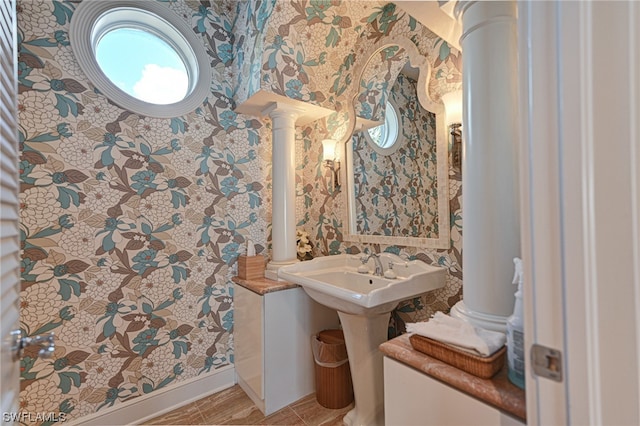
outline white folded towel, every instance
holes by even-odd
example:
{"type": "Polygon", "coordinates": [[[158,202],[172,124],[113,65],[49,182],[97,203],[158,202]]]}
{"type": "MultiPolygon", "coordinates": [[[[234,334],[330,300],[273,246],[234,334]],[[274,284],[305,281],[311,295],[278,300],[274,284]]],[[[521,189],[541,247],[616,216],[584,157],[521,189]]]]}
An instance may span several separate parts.
{"type": "Polygon", "coordinates": [[[410,323],[405,324],[407,331],[445,343],[479,356],[489,356],[504,346],[506,338],[504,333],[487,330],[481,328],[475,327],[466,321],[446,315],[441,312],[436,312],[434,316],[428,322],[410,323]]]}

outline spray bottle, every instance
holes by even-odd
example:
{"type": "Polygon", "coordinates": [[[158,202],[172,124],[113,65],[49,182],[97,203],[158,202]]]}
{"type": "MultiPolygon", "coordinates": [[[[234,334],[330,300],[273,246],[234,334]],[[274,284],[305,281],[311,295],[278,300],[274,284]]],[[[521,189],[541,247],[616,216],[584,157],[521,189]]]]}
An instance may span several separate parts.
{"type": "Polygon", "coordinates": [[[522,307],[522,295],[523,273],[522,260],[517,257],[513,259],[515,270],[512,284],[517,284],[518,288],[515,294],[515,302],[514,311],[507,321],[507,344],[508,366],[508,379],[515,385],[522,389],[525,389],[524,362],[525,361],[524,352],[523,318],[522,307]]]}

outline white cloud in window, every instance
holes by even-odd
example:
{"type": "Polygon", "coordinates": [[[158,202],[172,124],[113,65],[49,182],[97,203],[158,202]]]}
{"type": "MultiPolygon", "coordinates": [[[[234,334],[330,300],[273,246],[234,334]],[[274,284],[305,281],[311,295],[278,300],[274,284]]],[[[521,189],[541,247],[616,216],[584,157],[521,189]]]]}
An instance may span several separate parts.
{"type": "Polygon", "coordinates": [[[180,101],[186,96],[188,87],[188,75],[183,71],[168,67],[162,67],[156,64],[146,64],[143,70],[141,79],[134,84],[133,91],[135,97],[144,101],[155,104],[168,104],[180,101]]]}

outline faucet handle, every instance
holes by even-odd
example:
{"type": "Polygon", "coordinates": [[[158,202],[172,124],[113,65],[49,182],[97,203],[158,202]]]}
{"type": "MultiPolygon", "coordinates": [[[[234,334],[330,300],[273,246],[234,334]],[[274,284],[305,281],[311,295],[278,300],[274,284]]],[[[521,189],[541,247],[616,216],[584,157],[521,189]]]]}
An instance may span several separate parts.
{"type": "Polygon", "coordinates": [[[367,265],[369,259],[368,255],[365,254],[359,259],[361,263],[362,264],[358,266],[357,271],[359,273],[364,274],[368,274],[369,272],[367,265]]]}
{"type": "Polygon", "coordinates": [[[388,265],[389,269],[387,269],[384,273],[384,277],[389,279],[393,279],[397,278],[397,274],[396,273],[393,269],[394,264],[393,262],[389,262],[388,265]]]}

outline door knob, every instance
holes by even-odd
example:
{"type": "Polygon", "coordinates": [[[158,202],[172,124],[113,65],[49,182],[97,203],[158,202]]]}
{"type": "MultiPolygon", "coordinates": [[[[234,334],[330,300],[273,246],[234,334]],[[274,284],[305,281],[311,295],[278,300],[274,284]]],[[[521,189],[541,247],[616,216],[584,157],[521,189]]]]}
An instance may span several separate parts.
{"type": "Polygon", "coordinates": [[[53,354],[55,350],[55,340],[54,331],[47,334],[32,336],[34,337],[24,336],[22,330],[14,330],[11,332],[12,340],[12,349],[13,355],[15,360],[22,358],[24,352],[24,348],[28,346],[36,345],[40,346],[40,350],[38,352],[38,357],[45,359],[50,358],[53,354]]]}

